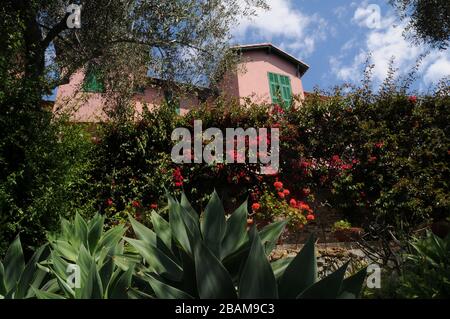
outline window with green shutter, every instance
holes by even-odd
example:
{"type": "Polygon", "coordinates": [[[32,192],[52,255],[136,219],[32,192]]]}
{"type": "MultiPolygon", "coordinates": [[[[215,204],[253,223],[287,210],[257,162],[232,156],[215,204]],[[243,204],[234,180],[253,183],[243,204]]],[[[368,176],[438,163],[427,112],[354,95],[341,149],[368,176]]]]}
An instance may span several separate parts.
{"type": "Polygon", "coordinates": [[[99,71],[92,67],[90,68],[89,68],[85,76],[83,84],[83,88],[82,86],[84,92],[97,93],[102,93],[105,91],[103,82],[102,77],[99,71]]]}
{"type": "Polygon", "coordinates": [[[283,75],[269,72],[268,74],[270,91],[272,103],[278,104],[282,104],[286,107],[290,106],[292,98],[292,93],[290,77],[283,75]]]}

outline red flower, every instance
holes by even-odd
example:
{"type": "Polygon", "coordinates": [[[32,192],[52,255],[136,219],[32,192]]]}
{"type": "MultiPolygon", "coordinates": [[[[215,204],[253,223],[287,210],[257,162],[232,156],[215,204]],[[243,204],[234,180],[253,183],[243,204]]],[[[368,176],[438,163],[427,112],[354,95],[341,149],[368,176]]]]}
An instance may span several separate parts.
{"type": "Polygon", "coordinates": [[[284,199],[285,198],[285,194],[282,192],[278,192],[278,196],[282,199],[284,199]]]}
{"type": "Polygon", "coordinates": [[[340,155],[333,155],[332,157],[332,161],[336,163],[340,163],[341,161],[340,157],[338,156],[340,155]]]}
{"type": "Polygon", "coordinates": [[[274,187],[278,190],[282,189],[283,187],[283,183],[278,181],[277,180],[274,184],[274,187]]]}
{"type": "Polygon", "coordinates": [[[253,211],[257,211],[260,209],[261,205],[258,203],[253,203],[252,205],[252,209],[253,211]]]}
{"type": "Polygon", "coordinates": [[[183,182],[175,182],[175,187],[182,187],[183,186],[183,182]]]}
{"type": "Polygon", "coordinates": [[[303,187],[302,192],[304,196],[308,196],[310,193],[311,192],[309,188],[304,188],[303,187]]]}
{"type": "Polygon", "coordinates": [[[315,216],[312,214],[308,214],[306,217],[308,221],[312,221],[315,220],[315,216]]]}
{"type": "Polygon", "coordinates": [[[415,96],[410,96],[412,97],[408,97],[410,98],[408,99],[411,103],[415,104],[417,101],[417,97],[415,96]]]}
{"type": "Polygon", "coordinates": [[[287,196],[290,195],[290,191],[288,189],[284,189],[283,193],[287,196]]]}
{"type": "Polygon", "coordinates": [[[139,201],[136,200],[132,202],[132,206],[136,208],[142,207],[141,206],[141,205],[139,201]]]}
{"type": "Polygon", "coordinates": [[[290,202],[290,206],[296,208],[297,206],[297,201],[295,199],[291,199],[290,202]]]}
{"type": "Polygon", "coordinates": [[[300,163],[300,167],[303,168],[307,168],[313,165],[312,164],[310,161],[301,161],[300,163]]]}
{"type": "Polygon", "coordinates": [[[112,198],[108,198],[106,201],[106,205],[109,207],[111,207],[113,205],[113,201],[112,198]]]}
{"type": "Polygon", "coordinates": [[[347,170],[352,168],[352,164],[344,164],[342,165],[341,166],[342,171],[343,170],[347,170]]]}
{"type": "Polygon", "coordinates": [[[377,160],[377,157],[375,156],[370,156],[368,160],[370,163],[371,163],[377,160]]]}
{"type": "Polygon", "coordinates": [[[273,109],[272,114],[283,114],[284,112],[283,108],[282,108],[278,105],[274,105],[273,109]]]}
{"type": "Polygon", "coordinates": [[[375,147],[380,149],[381,148],[384,146],[384,142],[380,141],[382,142],[378,142],[374,144],[375,147]]]}
{"type": "Polygon", "coordinates": [[[158,207],[159,206],[155,203],[154,203],[150,205],[150,208],[153,209],[157,209],[158,207]]]}

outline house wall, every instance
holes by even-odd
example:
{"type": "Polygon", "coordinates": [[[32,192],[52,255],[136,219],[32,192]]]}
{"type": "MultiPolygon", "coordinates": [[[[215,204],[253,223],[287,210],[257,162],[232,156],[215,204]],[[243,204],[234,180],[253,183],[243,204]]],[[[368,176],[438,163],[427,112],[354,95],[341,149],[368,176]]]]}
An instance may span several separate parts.
{"type": "MultiPolygon", "coordinates": [[[[248,51],[243,53],[243,61],[238,65],[237,72],[226,74],[221,84],[222,95],[242,100],[243,97],[248,97],[255,103],[271,103],[271,99],[268,76],[268,72],[289,76],[291,80],[291,87],[293,95],[298,95],[303,100],[304,94],[302,82],[298,76],[296,66],[275,54],[269,53],[264,50],[257,50],[255,51],[248,51]]],[[[107,116],[103,111],[103,106],[106,102],[100,93],[90,93],[82,92],[81,88],[84,76],[81,71],[74,74],[71,79],[69,84],[61,85],[58,90],[54,110],[57,113],[63,111],[68,111],[72,114],[70,119],[75,122],[98,122],[107,120],[107,116]]],[[[159,105],[164,101],[164,93],[159,87],[147,87],[143,93],[137,93],[135,97],[136,105],[136,112],[137,118],[141,114],[145,102],[150,110],[159,105]]],[[[199,104],[198,98],[193,94],[180,97],[180,114],[184,115],[193,107],[199,104]]]]}
{"type": "Polygon", "coordinates": [[[231,74],[227,74],[221,86],[224,91],[224,96],[244,98],[249,96],[254,103],[271,103],[271,99],[268,76],[268,72],[289,76],[291,80],[291,87],[293,95],[299,95],[303,100],[304,96],[303,86],[301,80],[297,75],[297,69],[293,64],[279,57],[278,55],[269,53],[263,50],[257,51],[248,51],[243,53],[243,61],[239,64],[237,73],[231,74]]]}
{"type": "MultiPolygon", "coordinates": [[[[71,121],[76,122],[99,122],[106,121],[108,117],[103,110],[106,100],[101,93],[93,93],[83,92],[81,88],[84,80],[84,75],[81,71],[75,73],[71,78],[69,83],[64,85],[59,86],[53,111],[57,114],[66,113],[70,114],[71,121]]],[[[144,104],[151,110],[164,102],[164,95],[163,90],[157,87],[147,87],[143,93],[137,93],[134,97],[136,104],[136,117],[139,118],[143,110],[144,104]]],[[[180,98],[180,114],[184,115],[193,107],[199,104],[198,98],[193,95],[185,95],[180,98]]]]}

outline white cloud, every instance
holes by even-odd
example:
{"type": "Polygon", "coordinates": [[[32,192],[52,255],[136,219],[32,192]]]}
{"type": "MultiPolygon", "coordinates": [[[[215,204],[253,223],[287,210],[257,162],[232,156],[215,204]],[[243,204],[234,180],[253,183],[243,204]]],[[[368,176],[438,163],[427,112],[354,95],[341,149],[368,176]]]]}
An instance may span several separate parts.
{"type": "Polygon", "coordinates": [[[295,8],[291,0],[269,0],[270,10],[257,9],[255,17],[242,19],[233,31],[234,39],[241,42],[245,41],[250,37],[261,42],[266,41],[272,42],[275,39],[283,44],[279,46],[296,51],[292,53],[298,54],[304,57],[309,55],[314,52],[317,41],[324,40],[326,37],[327,22],[316,14],[312,15],[306,15],[295,8]]]}
{"type": "MultiPolygon", "coordinates": [[[[362,77],[362,67],[369,53],[371,54],[371,61],[374,65],[373,74],[375,80],[381,82],[386,78],[390,61],[394,58],[394,65],[400,75],[408,73],[415,65],[420,56],[428,52],[426,46],[415,46],[404,38],[403,34],[407,21],[399,22],[392,13],[380,17],[379,25],[375,28],[370,28],[371,24],[367,25],[366,23],[371,11],[367,7],[367,3],[364,3],[356,8],[353,21],[361,27],[367,29],[364,39],[355,43],[360,43],[360,50],[351,58],[349,49],[352,45],[351,41],[346,43],[341,47],[340,53],[330,58],[329,62],[333,72],[339,80],[356,82],[362,77]],[[345,64],[344,60],[350,60],[351,62],[345,64]]],[[[450,52],[444,51],[431,50],[422,61],[418,76],[422,76],[424,84],[429,85],[437,83],[441,78],[450,75],[450,52]]]]}
{"type": "Polygon", "coordinates": [[[441,79],[450,77],[450,58],[448,57],[443,56],[432,62],[425,72],[424,78],[424,82],[427,84],[438,83],[441,79]]]}

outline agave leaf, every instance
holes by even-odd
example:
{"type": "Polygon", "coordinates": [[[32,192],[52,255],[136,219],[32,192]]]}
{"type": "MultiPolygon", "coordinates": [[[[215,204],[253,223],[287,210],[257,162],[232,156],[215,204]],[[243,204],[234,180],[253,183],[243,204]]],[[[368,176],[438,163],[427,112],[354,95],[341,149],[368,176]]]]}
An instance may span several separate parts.
{"type": "Polygon", "coordinates": [[[92,299],[102,299],[106,296],[104,296],[104,291],[103,286],[97,266],[94,259],[92,259],[91,262],[91,266],[89,274],[89,281],[92,281],[92,290],[91,294],[89,298],[92,299]]]}
{"type": "Polygon", "coordinates": [[[180,259],[182,262],[183,276],[180,287],[182,290],[195,298],[198,298],[198,292],[196,279],[195,260],[188,255],[187,253],[180,249],[180,259]]]}
{"type": "Polygon", "coordinates": [[[286,269],[279,282],[279,290],[280,298],[285,299],[294,299],[303,291],[317,281],[317,266],[315,250],[315,239],[312,234],[302,249],[292,261],[286,269]]]}
{"type": "Polygon", "coordinates": [[[96,252],[94,254],[98,252],[100,250],[105,248],[106,247],[110,255],[114,254],[114,249],[117,247],[118,243],[122,240],[122,236],[123,236],[125,232],[125,228],[122,226],[116,226],[105,232],[99,241],[96,248],[96,252]]]}
{"type": "Polygon", "coordinates": [[[191,205],[189,201],[184,192],[183,192],[181,196],[181,201],[180,203],[181,205],[195,221],[199,219],[199,215],[197,213],[191,205]]]}
{"type": "Polygon", "coordinates": [[[277,243],[279,238],[284,230],[286,225],[287,225],[287,221],[280,221],[272,223],[266,226],[260,231],[259,236],[263,245],[264,245],[266,255],[270,255],[270,254],[276,246],[277,243]]]}
{"type": "Polygon", "coordinates": [[[96,272],[95,269],[92,269],[92,258],[86,248],[81,244],[79,253],[76,264],[79,268],[80,274],[80,287],[75,287],[75,295],[76,299],[87,299],[91,298],[92,293],[93,289],[93,280],[94,282],[92,271],[96,272]]]}
{"type": "Polygon", "coordinates": [[[271,266],[274,273],[275,277],[277,280],[277,281],[281,278],[284,273],[284,272],[294,258],[292,257],[286,257],[277,260],[271,263],[271,266]]]}
{"type": "Polygon", "coordinates": [[[104,222],[104,217],[99,215],[100,214],[96,214],[90,222],[89,224],[88,231],[88,247],[90,252],[94,252],[103,232],[104,222]]]}
{"type": "Polygon", "coordinates": [[[44,252],[45,246],[41,246],[33,255],[29,262],[27,264],[23,272],[22,273],[17,286],[17,290],[15,293],[15,298],[19,299],[23,299],[26,295],[32,283],[33,278],[37,275],[40,270],[35,266],[40,260],[42,253],[44,252]]]}
{"type": "Polygon", "coordinates": [[[239,297],[242,299],[274,299],[278,298],[277,283],[272,269],[266,255],[265,254],[264,249],[255,226],[253,226],[250,232],[251,242],[252,242],[250,252],[240,277],[239,288],[239,297]]]}
{"type": "Polygon", "coordinates": [[[124,239],[133,246],[142,256],[148,263],[150,268],[162,276],[175,281],[179,281],[182,277],[182,268],[172,259],[161,251],[161,250],[154,246],[141,240],[137,240],[129,238],[124,239]]]}
{"type": "Polygon", "coordinates": [[[2,262],[0,260],[0,295],[5,295],[7,293],[5,285],[5,272],[4,267],[2,262]]]}
{"type": "Polygon", "coordinates": [[[164,299],[193,299],[191,296],[180,290],[176,288],[164,283],[158,279],[153,275],[151,274],[145,277],[145,278],[149,283],[155,293],[157,298],[164,299]]]}
{"type": "Polygon", "coordinates": [[[4,268],[4,285],[6,289],[6,292],[10,291],[14,291],[19,280],[21,274],[25,267],[25,265],[22,248],[21,241],[18,235],[13,242],[9,247],[7,251],[3,261],[4,268]]]}
{"type": "Polygon", "coordinates": [[[346,270],[348,266],[349,262],[347,262],[337,270],[328,276],[321,280],[317,282],[303,291],[296,299],[336,299],[340,293],[342,285],[346,270]]]}
{"type": "Polygon", "coordinates": [[[146,242],[154,245],[156,242],[156,236],[155,232],[145,226],[134,219],[134,218],[129,215],[129,219],[133,230],[137,238],[146,242]]]}
{"type": "Polygon", "coordinates": [[[172,238],[190,255],[193,256],[193,251],[191,248],[188,231],[181,215],[180,204],[173,199],[170,195],[168,195],[169,207],[169,222],[172,234],[172,238]]]}
{"type": "Polygon", "coordinates": [[[201,225],[201,229],[203,236],[205,242],[208,248],[213,252],[216,257],[220,259],[221,255],[220,250],[222,241],[226,232],[226,226],[225,212],[220,199],[216,191],[214,191],[205,209],[204,214],[201,225]]]}
{"type": "Polygon", "coordinates": [[[225,268],[212,252],[208,248],[203,242],[197,240],[195,247],[195,259],[196,279],[199,295],[201,299],[236,299],[236,292],[231,277],[225,268]]]}
{"type": "Polygon", "coordinates": [[[167,221],[158,214],[156,212],[152,211],[151,216],[152,224],[158,237],[162,240],[167,247],[171,247],[172,241],[172,239],[170,225],[167,221]]]}
{"type": "Polygon", "coordinates": [[[341,299],[355,299],[360,297],[361,292],[367,273],[367,268],[365,267],[359,271],[355,274],[345,279],[344,280],[342,284],[341,291],[339,295],[340,300],[341,299]]]}
{"type": "Polygon", "coordinates": [[[34,293],[38,299],[67,299],[62,296],[54,293],[41,290],[38,289],[34,287],[31,287],[34,292],[34,293]]]}
{"type": "MultiPolygon", "coordinates": [[[[42,291],[52,292],[56,292],[60,290],[59,283],[58,285],[58,280],[55,278],[53,278],[46,282],[40,289],[42,291]]],[[[32,293],[33,294],[29,297],[33,297],[34,295],[34,290],[30,289],[30,290],[32,293]]],[[[37,289],[38,286],[32,285],[33,288],[37,289]]]]}
{"type": "MultiPolygon", "coordinates": [[[[122,272],[119,276],[115,277],[115,279],[108,288],[108,297],[112,299],[128,299],[128,295],[127,292],[131,285],[132,276],[134,271],[134,267],[129,267],[127,271],[126,272],[122,272]]],[[[121,272],[120,268],[118,272],[121,272]]]]}
{"type": "Polygon", "coordinates": [[[88,227],[86,221],[82,218],[80,214],[77,213],[75,217],[74,223],[75,229],[75,234],[72,238],[73,242],[77,244],[75,246],[78,250],[78,247],[82,244],[86,247],[88,247],[88,227]]]}
{"type": "Polygon", "coordinates": [[[78,249],[76,249],[73,245],[66,241],[61,240],[57,240],[53,242],[52,241],[52,246],[53,250],[57,252],[60,256],[70,261],[75,262],[78,256],[78,249]]]}
{"type": "Polygon", "coordinates": [[[248,215],[247,206],[247,201],[245,201],[230,217],[227,221],[226,233],[222,242],[221,255],[222,260],[235,252],[241,247],[248,241],[248,237],[246,228],[247,226],[247,213],[248,215]]]}

